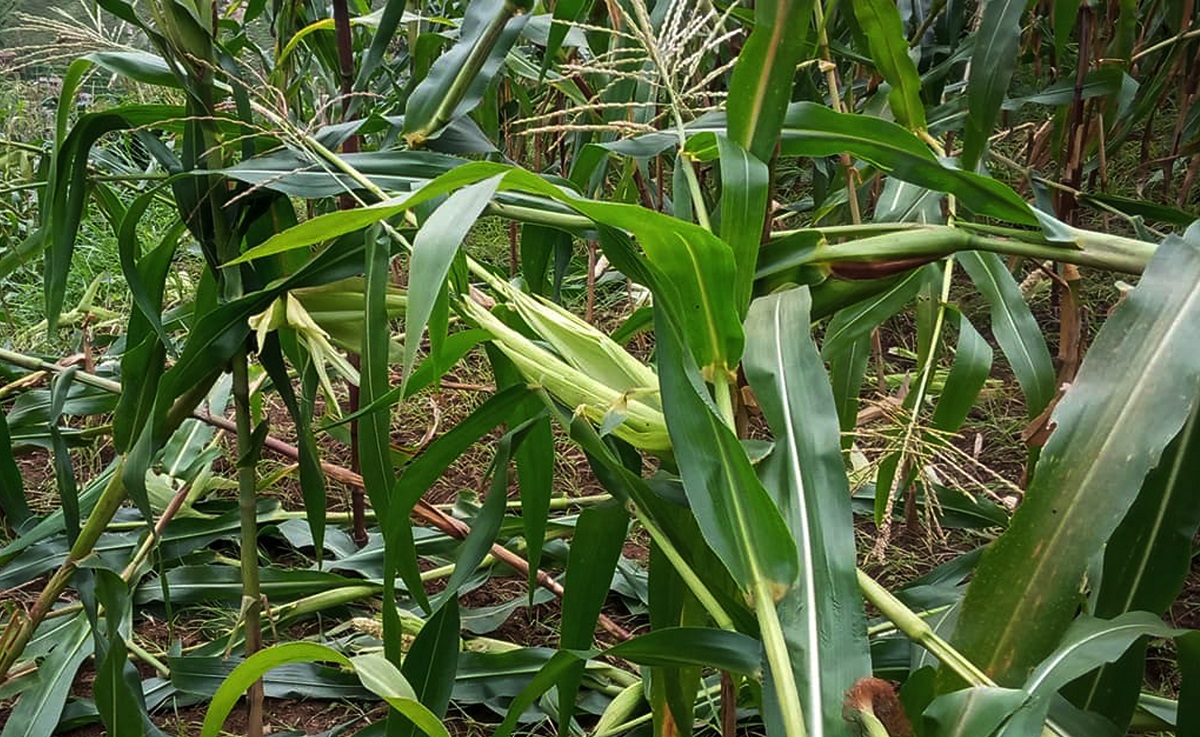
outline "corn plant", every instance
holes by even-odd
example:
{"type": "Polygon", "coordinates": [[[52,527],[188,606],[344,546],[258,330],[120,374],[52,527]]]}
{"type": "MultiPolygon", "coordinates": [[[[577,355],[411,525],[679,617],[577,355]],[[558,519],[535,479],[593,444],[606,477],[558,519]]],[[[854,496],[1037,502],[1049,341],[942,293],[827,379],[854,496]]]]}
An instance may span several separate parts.
{"type": "MultiPolygon", "coordinates": [[[[464,662],[460,597],[479,570],[501,560],[562,601],[557,652],[534,662],[511,688],[496,735],[511,734],[535,707],[573,731],[582,688],[611,698],[594,732],[620,735],[648,722],[656,735],[686,735],[707,721],[734,730],[742,706],[773,735],[1121,734],[1134,722],[1183,732],[1196,719],[1195,638],[1161,620],[1182,586],[1197,525],[1187,472],[1195,458],[1198,233],[1150,228],[1188,225],[1197,156],[1195,64],[1194,8],[1178,2],[1116,7],[998,3],[814,3],[556,2],[550,10],[511,0],[471,0],[448,38],[398,0],[357,19],[335,4],[249,4],[241,18],[211,2],[101,0],[106,12],[142,31],[145,48],[99,51],[70,65],[45,166],[40,222],[3,268],[42,251],[48,329],[57,328],[81,217],[93,206],[120,236],[123,275],[134,303],[120,351],[119,381],[4,350],[0,360],[56,378],[35,421],[0,423],[0,503],[20,536],[0,553],[7,565],[60,534],[67,545],[30,611],[12,613],[0,639],[0,678],[23,674],[36,658],[58,677],[25,687],[13,733],[48,734],[79,662],[95,652],[98,714],[113,735],[149,730],[150,699],[128,664],[130,601],[159,601],[144,578],[151,549],[168,549],[196,495],[150,496],[165,466],[168,488],[212,478],[212,462],[171,461],[233,401],[238,513],[196,525],[239,535],[235,626],[200,657],[217,658],[241,643],[247,657],[200,692],[212,699],[202,734],[216,735],[240,694],[248,693],[250,734],[262,733],[262,694],[275,667],[307,669],[388,703],[387,734],[440,734],[464,662]],[[915,301],[916,368],[872,470],[868,508],[884,556],[895,519],[942,503],[923,449],[959,431],[986,383],[995,354],[959,304],[960,270],[989,308],[989,329],[1019,385],[1032,430],[1024,500],[1014,514],[974,498],[958,505],[1003,530],[992,543],[893,593],[858,568],[848,456],[876,328],[915,301]],[[497,388],[470,416],[411,455],[394,452],[392,412],[482,344],[497,388]],[[311,579],[259,576],[259,523],[280,518],[256,498],[263,450],[294,455],[304,499],[305,537],[318,570],[311,579]],[[553,299],[576,238],[594,244],[608,264],[651,298],[613,333],[588,324],[553,299]],[[1170,206],[1107,194],[1107,163],[1175,88],[1186,90],[1158,183],[1174,195],[1170,206]],[[358,578],[327,576],[326,476],[353,483],[368,499],[382,549],[358,578]],[[366,654],[346,655],[366,639],[263,646],[262,623],[377,596],[383,606],[366,654]],[[81,386],[113,399],[84,413],[111,412],[115,463],[77,493],[64,423],[81,386]],[[498,428],[486,497],[465,523],[429,506],[422,495],[469,446],[498,428]],[[649,535],[648,631],[635,637],[602,613],[631,525],[649,535]],[[608,495],[562,529],[551,513],[555,424],[582,452],[608,495]],[[130,105],[70,118],[78,85],[94,69],[182,92],[183,105],[130,105]],[[55,457],[62,511],[32,526],[10,447],[37,437],[55,457]],[[166,174],[125,192],[93,172],[99,140],[127,130],[166,174]],[[1141,277],[1085,351],[1079,313],[1079,268],[1141,277]],[[1058,367],[1011,269],[1026,260],[1054,274],[1061,312],[1058,367]],[[1184,690],[1172,705],[1142,694],[1147,638],[1175,639],[1184,690]],[[165,312],[164,287],[185,231],[203,255],[202,275],[183,317],[165,312]],[[510,274],[463,248],[484,215],[512,223],[510,274]],[[95,552],[128,497],[146,531],[116,570],[95,552]],[[296,427],[295,447],[275,439],[252,405],[268,383],[296,427]],[[149,249],[139,243],[140,219],[161,198],[176,206],[180,224],[149,249]],[[1010,94],[1020,53],[1062,77],[1026,97],[1010,94]],[[322,464],[317,439],[350,424],[355,469],[322,464]],[[316,393],[337,404],[331,372],[356,386],[358,402],[318,423],[316,393]],[[572,537],[560,584],[541,570],[557,533],[572,537]],[[652,331],[653,362],[634,357],[617,338],[652,331]],[[61,629],[59,598],[73,584],[82,610],[61,629]],[[1052,108],[1038,128],[1009,124],[1026,107],[1052,108]],[[520,520],[506,517],[511,466],[516,468],[520,520]],[[1032,131],[1024,163],[1005,146],[1022,130],[1032,131]],[[250,29],[274,31],[274,49],[256,47],[250,29]],[[439,553],[415,521],[439,527],[439,553]],[[430,556],[445,584],[430,596],[430,556]],[[1112,227],[1087,228],[1086,206],[1112,227]],[[505,546],[518,529],[525,559],[505,546]]],[[[204,572],[182,564],[157,571],[162,600],[184,602],[204,572]]],[[[171,687],[183,692],[193,660],[171,662],[171,687]]],[[[366,509],[353,513],[361,544],[366,509]]]]}

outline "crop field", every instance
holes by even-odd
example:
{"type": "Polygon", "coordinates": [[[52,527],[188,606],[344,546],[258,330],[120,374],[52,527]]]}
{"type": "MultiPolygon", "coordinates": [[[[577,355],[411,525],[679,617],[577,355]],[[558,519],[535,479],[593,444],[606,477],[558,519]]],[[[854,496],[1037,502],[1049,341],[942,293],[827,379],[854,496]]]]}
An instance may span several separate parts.
{"type": "Polygon", "coordinates": [[[1200,12],[1193,0],[543,0],[0,0],[0,737],[98,736],[561,737],[1100,737],[1200,734],[1200,12]]]}

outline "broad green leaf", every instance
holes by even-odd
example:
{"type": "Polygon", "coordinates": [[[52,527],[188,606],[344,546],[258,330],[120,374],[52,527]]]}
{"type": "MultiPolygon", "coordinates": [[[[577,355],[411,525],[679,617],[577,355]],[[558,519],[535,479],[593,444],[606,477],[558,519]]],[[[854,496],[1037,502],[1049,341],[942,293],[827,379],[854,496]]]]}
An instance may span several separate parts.
{"type": "Polygon", "coordinates": [[[920,97],[921,85],[916,66],[909,55],[908,42],[897,5],[890,0],[862,0],[852,3],[853,11],[867,39],[871,55],[877,69],[890,86],[889,99],[892,112],[899,123],[912,130],[923,130],[926,126],[924,107],[920,97]]]}
{"type": "Polygon", "coordinates": [[[809,290],[801,287],[754,300],[747,319],[747,349],[743,368],[775,438],[775,450],[760,464],[760,477],[781,512],[795,540],[800,567],[800,582],[779,602],[778,608],[798,685],[802,691],[810,735],[836,734],[845,729],[840,708],[846,693],[858,679],[871,674],[870,657],[855,570],[856,558],[849,486],[842,457],[836,410],[823,362],[810,335],[809,290]]]}
{"type": "MultiPolygon", "coordinates": [[[[611,502],[584,510],[577,523],[565,574],[559,645],[560,650],[588,650],[592,646],[596,622],[611,587],[614,572],[623,548],[630,516],[622,504],[611,502]]],[[[558,678],[558,717],[560,733],[566,734],[571,722],[577,694],[584,669],[584,662],[578,662],[569,666],[558,678]]]]}
{"type": "MultiPolygon", "coordinates": [[[[441,609],[426,621],[410,647],[400,671],[412,686],[417,699],[439,719],[444,717],[449,704],[459,662],[460,638],[460,621],[458,599],[450,596],[441,609]]],[[[400,729],[401,737],[408,737],[416,733],[416,725],[410,722],[400,729]]]]}
{"type": "Polygon", "coordinates": [[[398,669],[381,655],[373,654],[349,658],[328,646],[310,642],[297,641],[269,647],[254,654],[241,663],[231,672],[214,695],[205,716],[201,732],[202,737],[217,737],[227,716],[243,693],[256,681],[273,668],[288,663],[325,661],[335,663],[353,670],[365,687],[409,718],[424,732],[432,737],[448,737],[448,733],[437,717],[417,701],[415,694],[398,669]]]}
{"type": "Polygon", "coordinates": [[[354,90],[359,92],[367,90],[372,77],[382,61],[387,50],[404,15],[407,0],[387,0],[384,5],[367,52],[362,58],[353,87],[354,90]]]}
{"type": "Polygon", "coordinates": [[[442,195],[509,170],[506,166],[489,162],[477,162],[454,168],[415,192],[363,207],[327,213],[307,220],[274,236],[264,243],[246,252],[226,265],[232,265],[309,246],[357,231],[380,221],[388,219],[442,195]]]}
{"type": "Polygon", "coordinates": [[[680,627],[657,630],[634,638],[607,650],[560,650],[542,666],[532,680],[512,701],[504,721],[494,732],[494,737],[508,737],[518,725],[518,717],[532,704],[558,682],[564,672],[575,664],[602,656],[620,657],[641,665],[656,666],[678,666],[691,665],[709,667],[740,674],[752,675],[757,673],[762,659],[761,647],[758,641],[744,634],[717,629],[680,627]]]}
{"type": "Polygon", "coordinates": [[[22,475],[15,461],[7,420],[3,412],[0,412],[0,508],[10,526],[15,529],[32,515],[25,498],[22,475]]]}
{"type": "Polygon", "coordinates": [[[842,434],[841,443],[843,450],[849,450],[853,444],[863,382],[871,354],[871,339],[869,335],[864,335],[829,360],[829,372],[839,420],[839,427],[842,434]]]}
{"type": "MultiPolygon", "coordinates": [[[[386,292],[390,277],[390,252],[388,243],[377,229],[372,227],[365,233],[365,276],[363,308],[363,336],[360,349],[359,403],[367,412],[358,422],[358,459],[365,492],[380,519],[385,519],[391,502],[389,492],[395,479],[391,450],[391,402],[378,407],[380,398],[387,394],[390,374],[388,341],[390,336],[390,321],[386,306],[386,292]]],[[[385,582],[384,622],[390,633],[390,624],[394,623],[394,593],[391,589],[391,582],[385,582]]]]}
{"type": "Polygon", "coordinates": [[[1021,20],[1026,4],[1023,0],[985,0],[970,65],[967,89],[969,112],[965,122],[961,160],[965,169],[974,171],[981,159],[994,126],[1013,74],[1021,33],[1021,20]]]}
{"type": "Polygon", "coordinates": [[[1027,225],[1037,225],[1036,220],[1028,204],[1008,186],[998,181],[972,172],[948,168],[914,135],[898,125],[867,115],[836,112],[816,103],[801,102],[790,105],[782,136],[781,155],[821,157],[847,153],[870,163],[898,178],[932,190],[954,194],[960,203],[978,214],[1027,225]]]}
{"type": "Polygon", "coordinates": [[[821,348],[821,356],[828,361],[843,353],[878,326],[896,314],[914,299],[927,275],[924,269],[917,269],[892,286],[852,306],[841,310],[831,319],[825,332],[821,348]]]}
{"type": "MultiPolygon", "coordinates": [[[[172,603],[176,605],[210,602],[238,603],[241,599],[241,573],[234,567],[210,564],[181,566],[169,569],[165,574],[172,603]]],[[[260,570],[263,595],[277,604],[332,589],[358,584],[358,580],[323,571],[271,567],[260,570]]],[[[148,579],[135,590],[134,601],[137,605],[164,601],[163,587],[157,579],[148,579]]]]}
{"type": "Polygon", "coordinates": [[[307,401],[298,400],[294,386],[284,363],[277,336],[272,334],[259,350],[258,359],[268,374],[295,427],[297,440],[300,488],[304,501],[306,517],[312,536],[318,566],[323,556],[326,515],[326,500],[325,475],[321,468],[315,437],[312,431],[312,416],[307,401]]]}
{"type": "Polygon", "coordinates": [[[1022,690],[994,687],[973,687],[938,696],[923,713],[924,733],[927,737],[987,737],[994,734],[1001,726],[1025,701],[1025,694],[1022,690]]]}
{"type": "Polygon", "coordinates": [[[526,556],[530,566],[527,583],[531,598],[535,591],[537,571],[540,567],[550,502],[553,491],[555,450],[553,432],[550,419],[547,415],[538,420],[529,430],[516,452],[523,530],[526,543],[526,556]]]}
{"type": "Polygon", "coordinates": [[[543,53],[542,75],[544,76],[551,63],[555,60],[571,25],[579,21],[583,13],[592,4],[587,0],[562,0],[554,4],[552,12],[552,21],[543,53]]]}
{"type": "Polygon", "coordinates": [[[8,715],[8,720],[0,737],[51,737],[54,733],[80,666],[93,652],[92,630],[87,617],[82,612],[73,618],[69,627],[56,636],[57,643],[52,651],[39,664],[36,684],[22,693],[19,699],[8,715]]]}
{"type": "Polygon", "coordinates": [[[808,47],[807,34],[812,8],[812,0],[779,0],[755,4],[753,30],[739,54],[729,85],[730,94],[727,103],[730,122],[729,137],[760,161],[769,161],[773,156],[787,106],[791,99],[797,64],[801,62],[808,47]]]}
{"type": "Polygon", "coordinates": [[[383,656],[375,653],[355,657],[350,659],[353,669],[365,687],[388,703],[391,707],[405,716],[418,728],[429,737],[449,737],[449,733],[439,718],[420,702],[415,693],[398,668],[383,656]]]}
{"type": "MultiPolygon", "coordinates": [[[[68,542],[73,546],[79,534],[81,521],[76,474],[68,448],[59,428],[64,404],[77,371],[77,367],[71,367],[62,373],[54,376],[52,381],[50,414],[48,428],[52,442],[55,481],[60,503],[63,510],[68,542]]],[[[149,513],[149,501],[143,497],[136,500],[141,508],[144,515],[149,513]]]]}
{"type": "Polygon", "coordinates": [[[405,344],[404,376],[408,376],[415,362],[417,350],[453,261],[471,228],[499,187],[503,175],[498,175],[459,190],[446,199],[422,226],[413,242],[413,251],[410,266],[408,305],[405,316],[406,339],[405,344]]]}
{"type": "Polygon", "coordinates": [[[1179,209],[1144,199],[1140,199],[1105,193],[1089,193],[1080,197],[1080,201],[1086,204],[1106,205],[1130,216],[1139,216],[1149,220],[1186,228],[1200,218],[1200,214],[1179,209]]]}
{"type": "Polygon", "coordinates": [[[475,573],[495,542],[503,523],[508,495],[509,469],[514,438],[518,431],[514,430],[505,434],[497,444],[493,463],[491,484],[483,504],[470,523],[470,532],[459,549],[455,559],[455,568],[448,580],[439,601],[457,596],[459,591],[475,573]]]}
{"type": "MultiPolygon", "coordinates": [[[[734,279],[734,259],[729,246],[705,229],[636,205],[595,201],[577,197],[528,172],[489,162],[474,162],[452,170],[411,195],[375,205],[315,217],[276,236],[230,263],[236,263],[299,248],[340,236],[394,216],[442,194],[503,174],[499,189],[516,190],[556,200],[600,224],[631,231],[656,269],[662,272],[668,285],[661,298],[672,298],[689,317],[684,324],[689,343],[701,367],[728,367],[734,365],[741,354],[743,338],[731,291],[727,287],[734,279]]],[[[410,290],[408,317],[418,314],[415,297],[410,290]]]]}
{"type": "Polygon", "coordinates": [[[1117,660],[1137,640],[1149,636],[1169,638],[1180,635],[1183,631],[1171,629],[1157,616],[1144,612],[1129,612],[1111,620],[1083,617],[1075,621],[1063,636],[1063,643],[1035,669],[1023,688],[1027,701],[1013,716],[1002,732],[1006,737],[1018,737],[1037,732],[1050,711],[1052,700],[1063,686],[1102,665],[1117,660]]]}
{"type": "MultiPolygon", "coordinates": [[[[1200,425],[1194,412],[1181,432],[1166,449],[1157,467],[1148,475],[1136,500],[1107,544],[1093,612],[1096,617],[1109,618],[1131,611],[1145,611],[1163,615],[1179,595],[1191,566],[1192,554],[1191,542],[1200,524],[1200,500],[1193,480],[1200,474],[1200,425]]],[[[1124,730],[1133,714],[1145,671],[1145,642],[1140,642],[1114,664],[1104,666],[1070,686],[1068,693],[1074,703],[1085,710],[1102,713],[1124,730]]]]}
{"type": "Polygon", "coordinates": [[[760,243],[763,239],[763,227],[770,204],[770,173],[767,165],[750,154],[735,141],[724,136],[717,136],[721,167],[720,235],[733,251],[735,266],[735,301],[739,314],[743,314],[749,304],[760,243]]]}
{"type": "Polygon", "coordinates": [[[740,587],[747,592],[765,585],[778,600],[795,581],[798,574],[796,548],[783,518],[755,474],[745,449],[721,417],[685,343],[678,308],[672,300],[663,298],[663,281],[647,269],[620,234],[603,228],[601,241],[608,257],[622,272],[655,291],[657,362],[663,403],[672,445],[690,504],[709,546],[715,551],[740,587]]]}
{"type": "Polygon", "coordinates": [[[1158,249],[1139,284],[1104,325],[1084,360],[1076,380],[1051,417],[1055,427],[1042,453],[1033,481],[1008,530],[989,547],[966,593],[954,640],[963,654],[1002,684],[1017,684],[1056,647],[1075,614],[1079,584],[1093,556],[1099,553],[1135,500],[1145,478],[1195,408],[1200,377],[1200,358],[1194,352],[1200,344],[1200,249],[1184,239],[1169,237],[1158,249]],[[1024,625],[1035,620],[1039,625],[1032,629],[1024,625]]]}
{"type": "MultiPolygon", "coordinates": [[[[444,472],[456,460],[472,445],[510,417],[511,413],[529,396],[527,387],[511,387],[492,396],[466,418],[432,442],[405,468],[393,486],[387,513],[381,525],[385,540],[385,580],[393,579],[397,574],[401,576],[409,592],[423,608],[429,608],[418,566],[417,555],[410,513],[425,492],[444,472]]],[[[399,651],[399,642],[394,645],[399,651]]]]}
{"type": "Polygon", "coordinates": [[[979,291],[990,304],[992,332],[1009,362],[1024,395],[1027,414],[1032,418],[1041,413],[1056,394],[1054,367],[1041,329],[1020,292],[1017,284],[999,256],[989,253],[962,252],[956,257],[979,291]]]}
{"type": "Polygon", "coordinates": [[[947,311],[951,322],[957,322],[958,338],[952,365],[936,403],[930,423],[934,428],[951,433],[957,432],[969,414],[981,389],[989,376],[993,359],[992,349],[964,315],[950,307],[947,311]]]}
{"type": "Polygon", "coordinates": [[[460,38],[450,50],[436,60],[426,76],[410,95],[405,111],[404,134],[412,147],[419,147],[428,139],[435,137],[445,125],[471,111],[482,99],[484,92],[499,71],[506,56],[528,20],[532,3],[527,0],[472,0],[467,7],[460,31],[460,38]]]}

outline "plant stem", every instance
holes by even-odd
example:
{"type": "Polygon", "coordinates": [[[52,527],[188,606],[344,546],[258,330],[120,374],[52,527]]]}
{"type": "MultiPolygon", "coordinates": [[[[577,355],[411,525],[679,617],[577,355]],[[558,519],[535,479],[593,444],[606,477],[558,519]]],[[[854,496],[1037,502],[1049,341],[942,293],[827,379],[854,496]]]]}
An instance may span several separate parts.
{"type": "MultiPolygon", "coordinates": [[[[237,474],[238,478],[241,544],[242,604],[241,613],[245,628],[245,657],[249,657],[262,648],[261,622],[259,616],[261,605],[261,594],[258,565],[256,471],[257,450],[252,425],[247,353],[244,345],[235,351],[232,361],[232,391],[235,405],[238,455],[237,474]]],[[[263,721],[263,685],[260,679],[254,683],[247,692],[248,716],[248,737],[261,737],[263,721]]]]}
{"type": "Polygon", "coordinates": [[[79,561],[88,556],[125,498],[125,490],[122,480],[123,459],[120,459],[114,472],[70,550],[66,559],[45,585],[27,618],[23,620],[5,649],[0,655],[0,682],[4,681],[8,673],[22,653],[37,628],[47,615],[66,587],[79,561]]]}
{"type": "MultiPolygon", "coordinates": [[[[755,558],[750,555],[749,560],[752,581],[751,592],[755,614],[759,624],[761,640],[765,651],[785,731],[791,737],[808,737],[799,691],[775,602],[769,587],[763,583],[755,558]]],[[[736,378],[726,372],[719,372],[714,385],[717,406],[724,422],[732,431],[736,425],[732,402],[732,391],[736,390],[736,378]]]]}

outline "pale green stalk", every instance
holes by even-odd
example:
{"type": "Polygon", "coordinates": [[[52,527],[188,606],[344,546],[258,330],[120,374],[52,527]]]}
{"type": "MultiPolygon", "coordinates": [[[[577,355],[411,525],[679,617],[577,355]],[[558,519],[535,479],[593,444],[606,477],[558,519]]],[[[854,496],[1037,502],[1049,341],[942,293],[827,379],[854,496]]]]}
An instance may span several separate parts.
{"type": "MultiPolygon", "coordinates": [[[[797,737],[808,737],[799,692],[775,602],[769,587],[762,583],[762,576],[754,556],[749,556],[749,564],[751,569],[753,606],[760,628],[761,639],[771,672],[784,728],[787,734],[797,737]]],[[[716,378],[715,389],[717,405],[721,412],[722,419],[731,430],[735,427],[731,393],[737,387],[731,386],[732,377],[723,373],[716,378]]]]}

